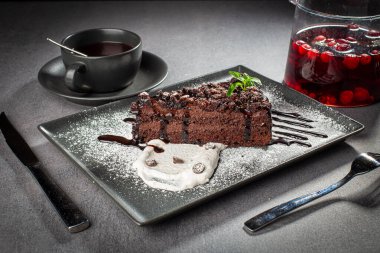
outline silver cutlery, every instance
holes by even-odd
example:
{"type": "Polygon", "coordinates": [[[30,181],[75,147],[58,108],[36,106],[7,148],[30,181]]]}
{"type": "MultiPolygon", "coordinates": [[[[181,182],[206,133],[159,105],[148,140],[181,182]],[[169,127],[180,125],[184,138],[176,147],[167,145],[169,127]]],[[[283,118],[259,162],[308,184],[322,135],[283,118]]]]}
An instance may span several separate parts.
{"type": "Polygon", "coordinates": [[[28,167],[31,173],[36,179],[64,222],[69,232],[74,233],[82,231],[88,228],[90,224],[87,218],[79,209],[76,205],[54,181],[43,172],[43,168],[40,162],[22,137],[9,121],[4,112],[0,113],[0,128],[9,146],[14,153],[25,166],[28,167]]]}
{"type": "Polygon", "coordinates": [[[71,52],[85,57],[89,57],[86,54],[82,53],[71,48],[69,48],[49,38],[47,38],[48,41],[60,47],[70,51],[71,52]]]}
{"type": "Polygon", "coordinates": [[[352,163],[350,172],[342,179],[336,183],[322,190],[318,191],[296,198],[284,203],[274,207],[262,213],[261,213],[245,222],[243,228],[247,233],[252,234],[257,231],[271,223],[280,217],[293,210],[308,203],[325,195],[337,189],[345,184],[357,175],[361,175],[380,167],[380,154],[367,152],[369,153],[363,153],[356,157],[352,163]]]}

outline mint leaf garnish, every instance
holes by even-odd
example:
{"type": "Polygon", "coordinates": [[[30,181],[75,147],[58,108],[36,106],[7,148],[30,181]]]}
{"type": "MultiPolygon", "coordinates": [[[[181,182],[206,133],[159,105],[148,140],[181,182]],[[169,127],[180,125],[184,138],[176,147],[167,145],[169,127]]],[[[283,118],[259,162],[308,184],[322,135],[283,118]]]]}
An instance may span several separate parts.
{"type": "Polygon", "coordinates": [[[235,89],[238,87],[240,87],[244,92],[248,87],[252,87],[258,85],[262,85],[262,84],[259,78],[249,76],[249,75],[245,73],[241,73],[234,71],[229,71],[229,74],[236,79],[238,80],[230,84],[230,86],[227,92],[227,96],[230,97],[235,89]]]}

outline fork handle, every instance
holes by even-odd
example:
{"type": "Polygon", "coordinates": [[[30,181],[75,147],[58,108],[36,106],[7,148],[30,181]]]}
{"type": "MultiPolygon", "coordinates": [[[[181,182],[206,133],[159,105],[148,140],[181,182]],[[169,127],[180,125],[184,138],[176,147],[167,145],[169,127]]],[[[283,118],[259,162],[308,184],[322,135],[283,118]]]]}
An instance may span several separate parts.
{"type": "Polygon", "coordinates": [[[243,227],[245,231],[251,234],[259,230],[277,219],[287,213],[316,199],[317,199],[335,190],[342,186],[354,177],[350,172],[342,179],[336,183],[327,187],[327,188],[293,199],[287,202],[281,204],[261,213],[245,222],[243,227]]]}

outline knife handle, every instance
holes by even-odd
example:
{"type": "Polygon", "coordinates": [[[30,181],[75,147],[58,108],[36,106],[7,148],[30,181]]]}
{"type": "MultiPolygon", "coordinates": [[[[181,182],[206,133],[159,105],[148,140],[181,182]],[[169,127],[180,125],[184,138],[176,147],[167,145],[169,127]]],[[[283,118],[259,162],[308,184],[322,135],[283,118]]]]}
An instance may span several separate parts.
{"type": "Polygon", "coordinates": [[[66,194],[53,180],[43,173],[41,163],[36,164],[28,167],[57,211],[65,224],[69,232],[76,233],[84,230],[88,228],[90,224],[87,218],[79,209],[76,205],[66,194]]]}

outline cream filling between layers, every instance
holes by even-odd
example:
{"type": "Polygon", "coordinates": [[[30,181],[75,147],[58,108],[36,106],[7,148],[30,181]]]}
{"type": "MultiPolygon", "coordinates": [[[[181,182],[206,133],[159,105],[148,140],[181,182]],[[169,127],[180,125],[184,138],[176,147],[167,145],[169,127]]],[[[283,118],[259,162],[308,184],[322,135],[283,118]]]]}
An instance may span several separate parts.
{"type": "Polygon", "coordinates": [[[155,139],[148,142],[146,147],[133,165],[139,176],[145,183],[151,187],[161,189],[172,191],[179,191],[191,188],[208,182],[213,174],[218,164],[220,151],[227,147],[226,145],[218,143],[209,143],[202,146],[190,144],[167,144],[160,140],[155,139]],[[158,153],[154,151],[154,147],[148,146],[151,145],[164,149],[163,153],[158,153]]]}

